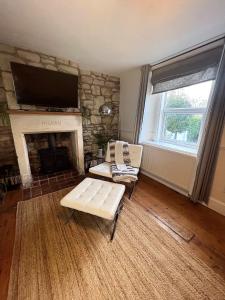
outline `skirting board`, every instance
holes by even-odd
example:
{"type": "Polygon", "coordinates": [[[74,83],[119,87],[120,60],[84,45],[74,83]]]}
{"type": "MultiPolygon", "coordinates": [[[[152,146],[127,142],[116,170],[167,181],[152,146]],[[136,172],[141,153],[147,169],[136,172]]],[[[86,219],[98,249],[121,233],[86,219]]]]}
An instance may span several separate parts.
{"type": "MultiPolygon", "coordinates": [[[[189,195],[188,191],[177,186],[165,180],[142,169],[141,170],[140,172],[149,177],[159,182],[176,191],[181,194],[186,195],[184,196],[189,196],[189,195]]],[[[215,211],[220,214],[225,216],[225,203],[222,202],[212,197],[210,197],[209,204],[207,205],[203,203],[199,203],[215,211]]]]}
{"type": "Polygon", "coordinates": [[[186,190],[166,180],[145,170],[141,169],[140,172],[149,177],[159,182],[176,191],[181,194],[186,195],[184,196],[189,196],[189,192],[186,190]]]}
{"type": "Polygon", "coordinates": [[[225,216],[225,203],[222,202],[212,197],[210,197],[208,205],[205,205],[209,208],[225,216]]]}

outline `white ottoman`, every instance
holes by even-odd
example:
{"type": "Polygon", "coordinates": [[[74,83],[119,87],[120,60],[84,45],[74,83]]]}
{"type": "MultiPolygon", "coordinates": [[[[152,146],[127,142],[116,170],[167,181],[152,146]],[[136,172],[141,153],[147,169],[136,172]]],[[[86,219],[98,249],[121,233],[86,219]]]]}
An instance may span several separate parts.
{"type": "Polygon", "coordinates": [[[122,201],[125,190],[125,185],[121,184],[113,183],[105,181],[92,178],[86,178],[61,200],[60,203],[63,206],[72,209],[72,213],[70,217],[74,216],[74,210],[78,210],[87,213],[109,220],[113,220],[113,229],[111,235],[111,240],[113,239],[116,227],[118,216],[121,210],[123,205],[122,201]]]}

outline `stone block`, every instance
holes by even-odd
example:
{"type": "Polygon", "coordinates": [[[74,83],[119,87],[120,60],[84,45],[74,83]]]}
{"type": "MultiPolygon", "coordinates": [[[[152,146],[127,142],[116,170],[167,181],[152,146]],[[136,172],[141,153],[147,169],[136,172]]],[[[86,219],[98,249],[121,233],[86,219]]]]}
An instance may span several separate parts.
{"type": "Polygon", "coordinates": [[[75,68],[70,66],[64,65],[60,64],[62,65],[58,65],[58,70],[64,72],[76,75],[78,75],[79,71],[78,73],[78,69],[75,68]]]}
{"type": "Polygon", "coordinates": [[[112,95],[112,101],[115,102],[119,102],[120,98],[120,94],[118,93],[116,93],[112,95]]]}
{"type": "Polygon", "coordinates": [[[83,126],[87,126],[87,125],[91,124],[91,123],[90,119],[86,118],[83,118],[82,120],[83,126]]]}
{"type": "Polygon", "coordinates": [[[69,63],[69,65],[73,66],[71,67],[79,68],[79,64],[70,60],[69,63]]]}
{"type": "Polygon", "coordinates": [[[93,78],[91,76],[83,75],[81,77],[81,83],[83,83],[92,84],[93,82],[93,78]]]}
{"type": "Polygon", "coordinates": [[[93,101],[94,100],[94,96],[91,94],[86,94],[86,98],[84,99],[91,100],[93,101]]]}
{"type": "Polygon", "coordinates": [[[91,71],[91,75],[93,75],[95,77],[101,77],[102,75],[102,73],[101,72],[97,72],[91,71]]]}
{"type": "Polygon", "coordinates": [[[91,123],[93,124],[97,124],[95,125],[100,124],[101,124],[101,117],[99,116],[92,115],[91,118],[91,123]]]}
{"type": "Polygon", "coordinates": [[[41,52],[40,57],[44,59],[48,59],[54,61],[55,61],[55,57],[44,54],[42,54],[41,52]]]}
{"type": "Polygon", "coordinates": [[[23,63],[25,62],[21,59],[15,56],[3,53],[1,53],[0,56],[0,70],[10,72],[11,70],[10,62],[14,62],[23,63]]]}
{"type": "Polygon", "coordinates": [[[118,124],[119,120],[118,118],[118,114],[114,115],[112,122],[112,125],[118,124]]]}
{"type": "Polygon", "coordinates": [[[104,86],[104,80],[94,79],[93,84],[95,85],[104,86]]]}
{"type": "Polygon", "coordinates": [[[14,93],[12,92],[6,92],[6,96],[9,109],[19,109],[19,105],[17,104],[17,100],[14,93]]]}
{"type": "Polygon", "coordinates": [[[118,93],[120,90],[119,86],[112,88],[112,92],[114,93],[118,93]]]}
{"type": "Polygon", "coordinates": [[[80,74],[83,75],[90,76],[91,74],[91,72],[87,70],[80,70],[80,74]]]}
{"type": "Polygon", "coordinates": [[[108,79],[109,81],[120,82],[120,78],[115,76],[109,76],[108,79]]]}
{"type": "Polygon", "coordinates": [[[31,52],[23,50],[17,50],[17,54],[20,55],[18,56],[29,61],[36,62],[38,62],[36,63],[40,62],[40,55],[36,53],[31,52]]]}
{"type": "Polygon", "coordinates": [[[5,102],[6,102],[6,97],[5,90],[2,88],[0,88],[0,103],[5,102]]]}
{"type": "Polygon", "coordinates": [[[28,62],[28,65],[35,67],[42,68],[44,68],[44,65],[42,63],[38,62],[39,63],[35,62],[28,62]]]}
{"type": "Polygon", "coordinates": [[[89,90],[90,89],[90,85],[85,83],[81,85],[82,89],[86,89],[84,90],[88,89],[89,90]]]}
{"type": "Polygon", "coordinates": [[[53,65],[46,65],[45,68],[50,70],[57,71],[57,68],[53,65]]]}
{"type": "Polygon", "coordinates": [[[111,81],[106,81],[105,84],[106,87],[115,88],[116,87],[118,83],[111,81]]]}
{"type": "Polygon", "coordinates": [[[56,58],[56,61],[60,64],[69,65],[69,60],[62,58],[56,58]]]}
{"type": "Polygon", "coordinates": [[[104,97],[102,96],[98,96],[94,98],[94,108],[97,110],[99,110],[99,107],[105,103],[104,97]]]}
{"type": "Polygon", "coordinates": [[[107,87],[102,87],[101,90],[102,95],[105,96],[112,96],[112,89],[107,87]]]}
{"type": "Polygon", "coordinates": [[[112,101],[112,99],[111,98],[107,98],[106,96],[105,101],[105,103],[111,103],[112,101]]]}
{"type": "Polygon", "coordinates": [[[91,88],[92,94],[95,95],[100,95],[101,94],[100,89],[100,87],[95,85],[92,85],[91,88]]]}
{"type": "Polygon", "coordinates": [[[41,58],[41,62],[48,65],[55,65],[55,60],[54,60],[47,58],[41,58]]]}
{"type": "Polygon", "coordinates": [[[8,72],[2,72],[2,77],[3,83],[5,90],[9,91],[13,91],[14,90],[13,79],[12,74],[8,72]]]}
{"type": "Polygon", "coordinates": [[[85,90],[86,96],[88,94],[92,94],[92,91],[90,90],[85,90]]]}
{"type": "Polygon", "coordinates": [[[3,87],[3,83],[1,71],[0,73],[0,88],[3,87]]]}

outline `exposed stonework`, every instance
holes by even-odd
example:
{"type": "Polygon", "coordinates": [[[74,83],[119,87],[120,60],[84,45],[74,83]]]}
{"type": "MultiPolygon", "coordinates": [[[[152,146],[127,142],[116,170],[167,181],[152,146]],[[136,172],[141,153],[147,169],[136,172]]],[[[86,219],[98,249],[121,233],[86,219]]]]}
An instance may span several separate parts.
{"type": "MultiPolygon", "coordinates": [[[[109,137],[117,137],[118,131],[119,99],[120,82],[118,77],[108,75],[97,72],[92,72],[88,70],[81,70],[77,63],[63,58],[59,58],[36,52],[17,48],[6,45],[0,44],[0,102],[7,102],[10,109],[31,109],[46,110],[46,107],[39,107],[24,105],[18,105],[16,99],[13,84],[11,72],[10,62],[17,62],[53,70],[74,74],[79,76],[79,92],[80,106],[83,112],[83,126],[84,148],[85,152],[91,151],[96,153],[98,147],[94,135],[101,132],[105,134],[109,137]],[[108,117],[99,116],[99,108],[104,102],[112,106],[113,111],[113,115],[108,117]]],[[[10,155],[6,154],[8,151],[0,151],[0,166],[4,161],[6,162],[6,156],[9,156],[7,163],[15,163],[16,159],[15,152],[10,127],[0,127],[1,134],[0,137],[0,144],[4,140],[5,145],[9,151],[10,155]]],[[[0,126],[2,125],[0,120],[0,126]]]]}

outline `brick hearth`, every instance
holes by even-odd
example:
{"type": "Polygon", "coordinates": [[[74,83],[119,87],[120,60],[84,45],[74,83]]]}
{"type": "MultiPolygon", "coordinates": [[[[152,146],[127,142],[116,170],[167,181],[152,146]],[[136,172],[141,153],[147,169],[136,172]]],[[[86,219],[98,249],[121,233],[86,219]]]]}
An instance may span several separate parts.
{"type": "Polygon", "coordinates": [[[23,188],[23,200],[25,200],[40,196],[45,194],[59,190],[63,188],[69,187],[79,183],[83,178],[83,176],[79,176],[78,172],[75,170],[69,170],[61,172],[54,173],[50,175],[46,175],[34,176],[33,179],[34,180],[31,187],[27,188],[23,188]]]}

